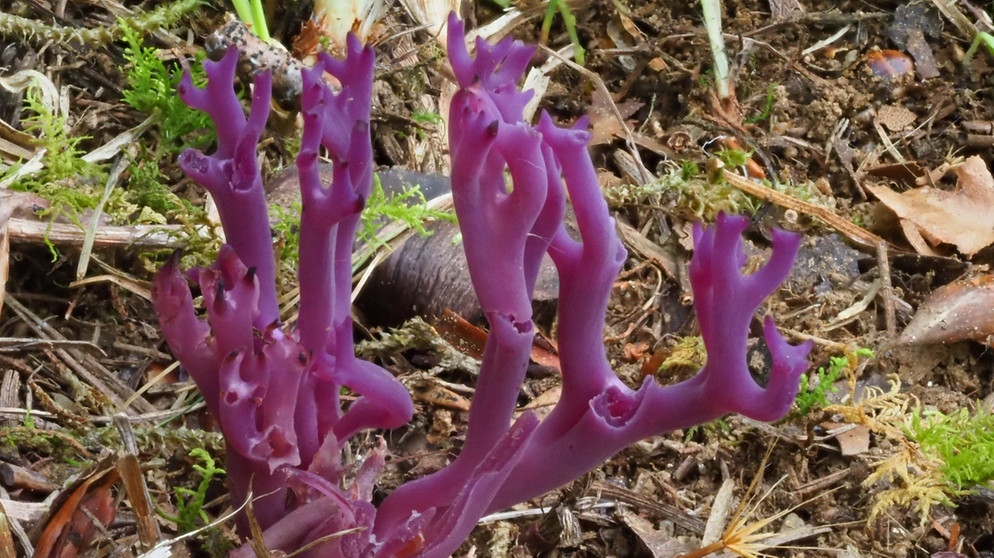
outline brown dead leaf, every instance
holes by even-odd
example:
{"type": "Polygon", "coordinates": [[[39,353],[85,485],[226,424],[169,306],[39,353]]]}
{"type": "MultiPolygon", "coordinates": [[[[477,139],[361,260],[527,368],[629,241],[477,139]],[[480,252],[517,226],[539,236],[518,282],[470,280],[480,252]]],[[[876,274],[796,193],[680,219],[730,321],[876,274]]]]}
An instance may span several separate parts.
{"type": "Polygon", "coordinates": [[[920,306],[916,314],[898,339],[898,343],[909,345],[920,345],[946,343],[952,343],[965,340],[975,340],[991,345],[994,334],[994,275],[986,275],[972,279],[956,281],[935,290],[920,306]]]}
{"type": "MultiPolygon", "coordinates": [[[[979,156],[972,156],[955,169],[958,184],[953,191],[946,191],[931,187],[922,187],[898,194],[886,186],[865,185],[868,189],[902,220],[902,224],[911,223],[932,247],[945,243],[954,245],[964,255],[971,256],[994,242],[994,189],[994,180],[985,162],[979,156]]],[[[916,246],[919,251],[923,250],[923,246],[916,246]]]]}
{"type": "Polygon", "coordinates": [[[896,105],[884,105],[877,110],[877,121],[888,130],[892,132],[899,132],[910,128],[915,122],[917,115],[913,112],[905,107],[896,105]]]}
{"type": "Polygon", "coordinates": [[[646,340],[634,343],[626,343],[623,349],[623,355],[626,361],[630,362],[634,362],[642,359],[651,348],[651,346],[646,340]]]}
{"type": "Polygon", "coordinates": [[[596,145],[609,143],[620,137],[625,137],[625,126],[619,118],[624,119],[628,118],[645,104],[631,99],[617,104],[606,92],[595,89],[592,98],[591,106],[588,111],[591,127],[592,137],[591,144],[596,145]]]}
{"type": "Polygon", "coordinates": [[[71,558],[87,551],[93,539],[99,531],[93,520],[99,521],[105,526],[110,524],[116,514],[114,494],[112,488],[120,478],[118,471],[112,466],[99,468],[100,469],[66,489],[56,500],[52,507],[52,512],[44,523],[44,527],[36,543],[34,556],[40,558],[56,557],[71,558]]]}
{"type": "Polygon", "coordinates": [[[540,394],[524,406],[520,411],[532,410],[539,419],[543,419],[550,414],[555,406],[560,400],[562,393],[562,389],[561,385],[557,385],[540,394]]]}
{"type": "MultiPolygon", "coordinates": [[[[462,353],[476,359],[482,359],[488,336],[488,332],[466,320],[461,316],[449,309],[445,309],[442,316],[433,321],[432,325],[442,338],[462,353]]],[[[554,342],[537,333],[530,356],[535,363],[556,370],[560,369],[559,357],[554,342]]]]}
{"type": "Polygon", "coordinates": [[[871,431],[868,426],[862,424],[844,423],[829,421],[824,421],[819,424],[820,427],[830,432],[839,445],[842,456],[853,456],[863,454],[869,450],[870,438],[871,431]]]}
{"type": "Polygon", "coordinates": [[[561,372],[561,366],[556,343],[541,333],[537,333],[535,337],[530,354],[531,360],[538,365],[543,366],[549,369],[561,372]]]}
{"type": "Polygon", "coordinates": [[[865,425],[857,424],[851,429],[840,433],[835,437],[839,445],[842,456],[850,456],[859,455],[865,453],[869,450],[870,438],[870,429],[865,425]]]}
{"type": "Polygon", "coordinates": [[[471,323],[455,312],[449,309],[445,309],[442,316],[433,321],[432,325],[442,338],[465,355],[478,359],[482,358],[488,334],[486,331],[471,323]]]}

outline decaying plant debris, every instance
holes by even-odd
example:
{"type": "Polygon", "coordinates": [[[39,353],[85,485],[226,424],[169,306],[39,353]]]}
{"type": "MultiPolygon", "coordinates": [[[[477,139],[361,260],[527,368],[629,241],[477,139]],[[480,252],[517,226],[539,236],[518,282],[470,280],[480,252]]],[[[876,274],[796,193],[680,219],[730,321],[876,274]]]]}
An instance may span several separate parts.
{"type": "MultiPolygon", "coordinates": [[[[687,275],[690,223],[729,209],[751,215],[750,248],[760,263],[771,224],[806,235],[795,273],[766,306],[793,342],[815,341],[806,408],[771,426],[733,417],[703,427],[646,440],[618,455],[586,479],[525,505],[485,518],[457,556],[702,556],[702,549],[731,549],[757,526],[756,552],[788,556],[930,556],[947,550],[975,558],[994,551],[994,488],[990,476],[994,442],[989,436],[994,386],[989,348],[990,230],[969,226],[988,217],[990,152],[994,103],[989,86],[994,60],[983,48],[964,60],[975,33],[991,27],[983,11],[964,2],[764,2],[729,0],[722,13],[735,97],[717,98],[698,4],[567,2],[586,57],[576,65],[567,28],[558,16],[535,60],[539,105],[567,124],[592,107],[593,155],[630,257],[614,287],[605,336],[613,364],[630,386],[650,375],[667,384],[686,378],[699,362],[687,275]],[[960,316],[967,316],[967,330],[946,327],[960,316]]],[[[234,539],[231,503],[223,495],[222,444],[196,393],[163,344],[148,298],[150,276],[178,244],[186,247],[184,265],[206,264],[221,242],[206,199],[179,172],[174,155],[185,144],[208,148],[213,140],[170,104],[147,104],[140,110],[122,101],[136,85],[171,95],[171,72],[195,66],[207,38],[228,21],[216,3],[47,4],[0,1],[0,185],[31,190],[1,197],[0,277],[5,283],[0,353],[3,370],[0,436],[0,556],[24,555],[24,547],[58,549],[65,555],[138,555],[175,538],[174,551],[224,555],[234,539]]],[[[408,426],[384,434],[391,459],[380,489],[384,496],[404,480],[440,469],[460,444],[485,331],[477,323],[427,316],[396,329],[361,320],[362,354],[391,369],[415,396],[416,416],[408,426]]],[[[372,125],[377,164],[446,176],[444,105],[453,90],[432,27],[396,5],[373,31],[379,58],[372,125]]],[[[519,406],[541,414],[559,399],[554,322],[537,336],[519,406]]],[[[539,41],[546,5],[521,4],[503,13],[496,3],[480,2],[466,16],[491,33],[539,41]]],[[[259,160],[267,177],[291,163],[296,115],[291,101],[266,131],[259,160]]],[[[305,7],[273,6],[272,35],[289,46],[309,15],[305,7]]],[[[289,265],[278,269],[283,320],[295,320],[294,275],[289,265]]],[[[277,211],[273,224],[281,243],[294,242],[293,218],[277,211]]],[[[356,273],[359,286],[388,253],[378,245],[356,273]]],[[[749,354],[758,378],[770,364],[758,343],[749,354]]],[[[372,436],[353,445],[357,457],[376,445],[372,436]]]]}

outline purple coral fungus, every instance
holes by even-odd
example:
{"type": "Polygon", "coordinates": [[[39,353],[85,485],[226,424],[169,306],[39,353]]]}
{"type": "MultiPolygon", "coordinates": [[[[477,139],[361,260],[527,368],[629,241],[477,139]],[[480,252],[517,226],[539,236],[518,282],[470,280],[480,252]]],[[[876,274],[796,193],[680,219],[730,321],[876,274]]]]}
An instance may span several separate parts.
{"type": "Polygon", "coordinates": [[[373,165],[369,121],[374,53],[351,39],[344,62],[325,56],[304,74],[302,146],[297,161],[303,200],[300,251],[301,316],[293,330],[279,325],[271,241],[255,149],[268,113],[268,78],[257,76],[248,118],[231,89],[235,54],[207,67],[209,86],[198,90],[185,78],[179,94],[190,104],[209,112],[219,130],[218,150],[210,157],[190,150],[181,155],[181,166],[217,199],[228,241],[214,265],[188,274],[203,291],[207,319],[198,318],[187,281],[174,258],[155,279],[155,306],[171,349],[197,381],[228,442],[229,485],[237,503],[253,491],[267,546],[288,551],[340,532],[309,551],[312,556],[444,558],[457,549],[483,515],[564,485],[637,440],[737,412],[761,420],[774,420],[788,412],[811,344],[788,345],[768,317],[763,331],[774,360],[768,385],[758,386],[745,364],[745,348],[752,315],[786,277],[800,241],[796,235],[774,231],[772,257],[757,273],[742,273],[744,218],[721,215],[712,228],[695,227],[695,254],[689,269],[708,362],[694,378],[664,388],[650,377],[635,391],[623,384],[608,365],[602,331],[612,286],[626,256],[596,178],[583,121],[571,128],[558,127],[546,113],[534,127],[521,114],[530,94],[517,88],[534,50],[510,38],[492,46],[478,39],[474,58],[466,48],[462,23],[453,16],[449,22],[449,55],[460,89],[452,100],[449,121],[453,192],[472,280],[490,328],[462,447],[453,462],[438,472],[402,485],[375,508],[371,502],[373,481],[384,462],[384,447],[375,448],[359,468],[348,468],[338,456],[351,437],[362,430],[396,428],[411,418],[413,407],[405,388],[384,369],[354,357],[349,305],[352,245],[362,206],[370,191],[373,165]],[[562,373],[562,397],[542,422],[529,412],[514,418],[535,332],[531,314],[532,293],[544,254],[550,254],[560,278],[558,343],[562,373]],[[315,162],[322,149],[335,165],[333,182],[322,185],[315,162]],[[578,237],[570,236],[562,222],[568,196],[577,219],[578,237]],[[322,80],[325,71],[343,84],[337,95],[322,80]],[[345,408],[339,396],[344,386],[358,397],[345,408]]]}

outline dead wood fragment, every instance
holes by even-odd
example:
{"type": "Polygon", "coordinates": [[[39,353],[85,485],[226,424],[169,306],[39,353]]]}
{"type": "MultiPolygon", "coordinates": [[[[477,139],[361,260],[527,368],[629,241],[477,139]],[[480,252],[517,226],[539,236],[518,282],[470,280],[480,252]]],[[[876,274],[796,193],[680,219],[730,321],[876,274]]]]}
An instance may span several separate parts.
{"type": "Polygon", "coordinates": [[[0,503],[0,558],[16,558],[17,554],[13,539],[10,521],[3,507],[2,503],[0,503]]]}
{"type": "Polygon", "coordinates": [[[211,60],[220,60],[229,48],[235,48],[239,53],[240,72],[251,75],[267,71],[271,72],[273,98],[285,109],[299,109],[300,95],[303,87],[302,80],[302,71],[305,66],[286,49],[268,44],[256,35],[239,19],[231,19],[207,38],[205,48],[211,60]]]}
{"type": "Polygon", "coordinates": [[[755,183],[724,169],[722,175],[727,183],[759,199],[770,202],[787,209],[791,209],[815,217],[853,241],[866,247],[875,249],[881,243],[887,243],[882,238],[837,215],[829,209],[806,202],[764,186],[755,183]]]}
{"type": "Polygon", "coordinates": [[[34,491],[47,493],[53,491],[56,487],[44,476],[39,473],[11,463],[0,464],[0,480],[6,487],[16,489],[26,489],[34,491]]]}
{"type": "MultiPolygon", "coordinates": [[[[185,246],[186,233],[180,225],[145,225],[113,226],[105,225],[98,228],[94,235],[93,247],[105,248],[173,249],[185,246]]],[[[57,246],[82,246],[86,233],[75,225],[63,223],[51,223],[35,220],[12,218],[8,223],[8,231],[12,244],[43,244],[46,240],[57,246]]]]}
{"type": "Polygon", "coordinates": [[[892,285],[888,252],[886,243],[880,243],[877,247],[877,257],[880,281],[881,283],[881,294],[884,304],[885,325],[889,338],[893,338],[896,334],[896,316],[894,300],[894,293],[892,285]]]}
{"type": "Polygon", "coordinates": [[[149,551],[160,541],[161,535],[156,517],[155,507],[151,500],[138,458],[138,449],[133,430],[127,416],[123,414],[118,414],[113,417],[114,424],[122,438],[122,449],[119,453],[117,465],[117,470],[120,475],[126,490],[130,504],[134,512],[141,546],[144,551],[149,551]]]}

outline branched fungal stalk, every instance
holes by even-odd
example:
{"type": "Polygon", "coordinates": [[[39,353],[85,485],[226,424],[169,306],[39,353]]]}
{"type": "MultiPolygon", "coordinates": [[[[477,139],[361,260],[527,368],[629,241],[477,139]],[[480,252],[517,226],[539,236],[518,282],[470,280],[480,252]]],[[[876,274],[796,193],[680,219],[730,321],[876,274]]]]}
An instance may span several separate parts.
{"type": "Polygon", "coordinates": [[[601,192],[587,147],[586,121],[564,129],[544,113],[535,127],[522,119],[530,94],[517,88],[534,50],[509,38],[493,46],[479,39],[474,57],[467,52],[463,24],[453,16],[449,19],[449,58],[460,89],[452,101],[449,119],[453,195],[473,284],[490,327],[465,436],[457,457],[440,472],[403,484],[376,507],[371,502],[373,484],[386,456],[384,447],[374,448],[358,468],[344,466],[339,454],[351,437],[364,430],[396,428],[409,420],[414,409],[405,388],[384,369],[354,357],[349,304],[351,251],[360,211],[369,195],[373,165],[369,128],[374,53],[350,38],[345,61],[323,56],[313,70],[305,71],[301,106],[305,126],[297,162],[302,194],[299,271],[302,310],[295,330],[284,329],[277,320],[272,248],[255,149],[269,109],[269,78],[257,75],[251,109],[247,118],[232,91],[236,52],[207,65],[208,88],[199,90],[185,80],[179,91],[186,102],[209,113],[220,130],[217,150],[211,157],[190,149],[181,156],[182,167],[216,197],[229,243],[213,266],[189,273],[203,292],[207,319],[197,317],[186,278],[173,260],[156,278],[153,297],[169,346],[198,383],[227,440],[229,485],[237,501],[249,493],[263,494],[255,506],[268,548],[291,552],[307,546],[307,557],[448,557],[457,549],[484,514],[537,496],[568,483],[639,439],[739,412],[758,420],[776,420],[790,409],[811,344],[790,346],[767,317],[763,331],[774,361],[767,386],[757,385],[745,363],[746,343],[753,314],[787,276],[800,241],[796,235],[774,230],[772,255],[765,266],[747,276],[741,235],[748,221],[721,214],[713,227],[695,226],[696,251],[689,270],[708,362],[694,378],[663,387],[650,376],[637,391],[626,387],[610,368],[602,338],[610,290],[626,255],[601,192]],[[562,374],[562,397],[544,421],[529,411],[513,419],[535,332],[530,301],[544,254],[550,254],[560,278],[558,343],[562,374]],[[335,165],[332,184],[320,183],[315,160],[322,149],[335,165]],[[567,196],[577,217],[578,237],[571,236],[563,224],[567,196]],[[343,85],[336,95],[320,76],[328,71],[343,85]],[[347,408],[338,395],[344,387],[357,397],[347,408]]]}

